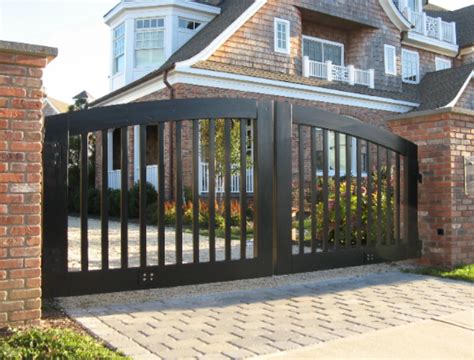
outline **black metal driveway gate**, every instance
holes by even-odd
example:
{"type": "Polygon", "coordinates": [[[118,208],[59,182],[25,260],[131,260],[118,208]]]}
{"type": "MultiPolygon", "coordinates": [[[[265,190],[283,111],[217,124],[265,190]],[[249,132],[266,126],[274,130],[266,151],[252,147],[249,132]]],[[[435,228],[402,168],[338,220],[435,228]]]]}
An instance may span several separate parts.
{"type": "Polygon", "coordinates": [[[237,99],[193,99],[137,103],[106,107],[48,117],[45,121],[43,225],[43,290],[45,296],[65,296],[139,289],[250,278],[416,257],[420,249],[417,237],[417,149],[415,145],[399,137],[356,120],[315,109],[274,102],[237,99]],[[100,268],[90,268],[90,253],[88,205],[88,137],[90,133],[100,133],[102,140],[100,218],[100,268]],[[108,176],[108,134],[109,129],[120,129],[121,144],[120,251],[119,266],[113,268],[110,263],[108,176]],[[81,140],[81,158],[79,268],[72,272],[68,264],[68,180],[69,136],[79,136],[81,140]],[[129,264],[129,204],[128,194],[129,162],[129,130],[131,126],[139,126],[140,152],[138,266],[129,264]],[[146,130],[148,125],[156,125],[158,142],[156,158],[158,171],[157,228],[156,247],[150,247],[147,241],[146,167],[147,163],[146,130]],[[240,237],[237,241],[238,259],[234,255],[236,240],[231,237],[230,185],[231,167],[231,125],[236,121],[253,125],[253,140],[241,125],[239,136],[240,148],[239,166],[240,184],[240,237]],[[218,121],[224,124],[223,146],[225,178],[222,199],[224,206],[225,233],[221,240],[216,237],[216,208],[210,205],[216,203],[216,125],[218,121]],[[175,173],[172,179],[176,211],[174,243],[175,262],[170,264],[166,262],[165,193],[167,168],[173,168],[175,173]],[[183,261],[183,211],[183,172],[192,174],[192,240],[191,261],[183,261]],[[248,158],[245,148],[249,140],[254,142],[252,165],[254,170],[254,228],[252,257],[247,254],[247,214],[249,204],[245,181],[248,158]],[[199,193],[200,123],[204,118],[209,132],[209,192],[205,198],[199,193]],[[208,245],[208,259],[201,258],[200,202],[208,203],[209,231],[205,238],[208,245]],[[191,151],[183,151],[183,125],[190,124],[191,151]],[[165,143],[174,138],[173,162],[166,156],[165,143]],[[223,241],[223,259],[216,259],[216,241],[223,241]],[[151,252],[157,255],[157,263],[152,265],[146,259],[151,252]],[[191,157],[189,168],[184,165],[185,153],[191,157]]]}

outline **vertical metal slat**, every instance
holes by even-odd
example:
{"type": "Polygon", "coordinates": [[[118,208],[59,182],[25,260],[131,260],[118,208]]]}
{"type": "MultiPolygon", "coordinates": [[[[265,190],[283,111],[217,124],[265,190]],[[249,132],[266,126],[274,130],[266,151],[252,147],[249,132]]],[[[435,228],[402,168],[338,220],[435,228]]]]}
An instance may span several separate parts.
{"type": "Polygon", "coordinates": [[[183,246],[182,242],[183,238],[183,184],[182,179],[183,175],[182,162],[182,140],[181,136],[182,130],[182,122],[178,120],[175,124],[175,135],[176,147],[175,166],[176,170],[175,183],[176,205],[176,235],[175,239],[176,259],[176,264],[182,264],[183,260],[183,246]]]}
{"type": "Polygon", "coordinates": [[[317,247],[317,213],[316,209],[317,201],[317,159],[316,155],[317,147],[317,128],[311,128],[311,249],[312,253],[316,253],[317,247]]]}
{"type": "Polygon", "coordinates": [[[128,268],[128,201],[129,203],[128,194],[128,127],[121,128],[121,202],[120,206],[121,222],[121,268],[128,268]]]}
{"type": "Polygon", "coordinates": [[[299,213],[299,253],[304,255],[304,249],[305,233],[304,222],[305,218],[304,195],[305,186],[304,175],[305,166],[304,165],[304,130],[302,125],[298,125],[298,141],[299,149],[298,154],[299,158],[298,163],[299,171],[298,169],[299,179],[299,213]]]}
{"type": "Polygon", "coordinates": [[[382,179],[381,156],[381,149],[380,145],[377,145],[377,245],[381,245],[383,241],[382,238],[382,179]]]}
{"type": "Polygon", "coordinates": [[[340,196],[340,133],[336,132],[334,134],[335,142],[334,140],[335,146],[335,211],[336,213],[334,237],[335,239],[335,246],[336,250],[340,248],[340,231],[341,219],[340,196]]]}
{"type": "Polygon", "coordinates": [[[80,216],[81,238],[81,271],[88,271],[89,264],[88,253],[88,133],[81,133],[80,173],[80,216]]]}
{"type": "Polygon", "coordinates": [[[373,239],[372,233],[373,221],[373,213],[372,208],[373,204],[372,197],[373,190],[372,181],[372,154],[371,143],[367,140],[367,168],[368,166],[367,175],[367,204],[368,209],[367,220],[367,246],[372,245],[373,239]]]}
{"type": "Polygon", "coordinates": [[[362,146],[361,141],[358,137],[356,140],[357,144],[357,221],[357,242],[356,246],[360,248],[362,241],[362,146]]]}
{"type": "Polygon", "coordinates": [[[224,204],[225,210],[225,260],[230,262],[231,258],[231,193],[231,150],[231,131],[232,119],[225,119],[224,126],[224,136],[225,170],[224,188],[225,194],[224,204]]]}
{"type": "Polygon", "coordinates": [[[140,125],[139,130],[139,174],[140,178],[139,183],[139,233],[140,255],[140,267],[146,267],[147,263],[147,249],[146,226],[146,186],[147,182],[146,175],[147,166],[146,161],[146,125],[140,125]]]}
{"type": "Polygon", "coordinates": [[[391,171],[392,171],[391,158],[391,151],[388,149],[386,149],[386,166],[387,170],[386,189],[386,207],[387,211],[386,216],[386,241],[387,245],[391,245],[393,238],[393,228],[392,226],[393,222],[392,203],[391,205],[392,199],[393,189],[391,184],[392,180],[391,171]]]}
{"type": "Polygon", "coordinates": [[[247,141],[246,137],[247,133],[247,124],[245,120],[241,120],[240,123],[240,219],[240,258],[245,260],[246,256],[247,228],[246,216],[247,216],[247,149],[247,141]]]}
{"type": "Polygon", "coordinates": [[[102,180],[101,187],[101,245],[102,265],[102,269],[105,270],[109,269],[109,221],[108,214],[109,208],[108,185],[108,165],[109,161],[108,152],[108,131],[104,129],[101,133],[102,139],[102,156],[101,179],[102,180]]]}
{"type": "Polygon", "coordinates": [[[401,235],[401,223],[400,225],[401,217],[401,170],[400,172],[401,166],[400,155],[398,152],[396,155],[396,178],[395,180],[396,184],[395,207],[396,205],[395,216],[395,235],[396,243],[400,245],[401,235]]]}
{"type": "Polygon", "coordinates": [[[193,180],[192,184],[193,204],[193,221],[192,225],[193,237],[193,263],[199,263],[199,210],[200,205],[199,190],[199,120],[195,120],[193,123],[192,158],[192,168],[193,180]]]}
{"type": "Polygon", "coordinates": [[[346,195],[345,193],[346,199],[346,229],[345,244],[346,248],[352,246],[352,223],[351,218],[352,214],[351,209],[351,203],[352,191],[351,187],[352,183],[352,137],[346,134],[346,195]]]}
{"type": "Polygon", "coordinates": [[[328,153],[329,149],[328,134],[328,130],[324,129],[323,132],[323,251],[326,252],[328,251],[328,242],[329,220],[329,174],[329,162],[328,153]]]}
{"type": "Polygon", "coordinates": [[[157,210],[158,217],[157,221],[158,227],[158,264],[161,266],[165,266],[165,225],[164,220],[165,212],[164,208],[165,198],[165,174],[164,155],[165,151],[164,146],[164,123],[158,123],[158,152],[157,156],[158,162],[158,197],[157,201],[158,211],[157,210]]]}
{"type": "Polygon", "coordinates": [[[215,239],[215,199],[216,187],[215,164],[215,135],[216,137],[215,119],[210,119],[209,122],[209,248],[210,262],[215,262],[216,258],[215,239]]]}

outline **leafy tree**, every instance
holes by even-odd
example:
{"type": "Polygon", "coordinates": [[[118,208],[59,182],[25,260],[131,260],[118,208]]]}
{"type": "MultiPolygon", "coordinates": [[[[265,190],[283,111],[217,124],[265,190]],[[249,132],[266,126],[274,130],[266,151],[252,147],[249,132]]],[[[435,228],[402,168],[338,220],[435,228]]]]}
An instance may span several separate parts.
{"type": "MultiPolygon", "coordinates": [[[[224,173],[225,167],[225,119],[217,119],[215,122],[215,146],[216,168],[216,173],[224,173]]],[[[245,120],[241,120],[231,119],[230,140],[230,163],[237,166],[233,167],[233,172],[237,172],[240,171],[240,130],[241,124],[246,124],[245,120]]],[[[209,142],[210,134],[210,120],[203,120],[200,124],[201,150],[201,157],[205,162],[209,162],[210,156],[209,142]]],[[[253,160],[249,154],[247,154],[247,168],[252,167],[253,160]]],[[[247,139],[247,144],[254,140],[252,139],[247,139]]]]}

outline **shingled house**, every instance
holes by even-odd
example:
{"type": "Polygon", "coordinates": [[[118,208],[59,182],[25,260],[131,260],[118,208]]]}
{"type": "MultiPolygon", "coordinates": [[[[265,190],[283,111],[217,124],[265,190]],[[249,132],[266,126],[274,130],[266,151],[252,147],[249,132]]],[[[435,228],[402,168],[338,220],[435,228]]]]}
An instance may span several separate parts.
{"type": "MultiPolygon", "coordinates": [[[[436,262],[453,263],[474,259],[474,196],[466,186],[465,175],[466,160],[474,155],[474,22],[474,6],[448,11],[432,5],[425,0],[356,0],[335,2],[328,0],[173,0],[123,0],[104,16],[112,34],[110,93],[90,104],[95,107],[142,101],[204,97],[235,97],[278,100],[307,105],[350,116],[374,125],[390,129],[420,145],[420,170],[423,176],[419,205],[420,231],[428,257],[436,262]],[[442,175],[437,170],[445,165],[442,175]]],[[[109,187],[120,187],[120,135],[118,131],[109,131],[109,187]]],[[[130,184],[138,180],[138,132],[130,131],[130,184]]],[[[200,190],[204,196],[208,188],[207,161],[201,157],[200,190]]],[[[156,158],[148,156],[147,180],[156,185],[156,158]]],[[[147,145],[152,155],[157,131],[148,131],[147,145]]],[[[238,192],[238,177],[232,180],[232,190],[238,192]]],[[[190,134],[183,128],[183,149],[190,134]]],[[[167,161],[171,160],[173,152],[171,147],[165,156],[167,161]]],[[[252,184],[252,169],[248,168],[248,184],[252,184]]],[[[166,191],[171,191],[171,181],[166,179],[166,191]]],[[[184,166],[191,161],[184,151],[184,166]]],[[[167,170],[167,177],[173,177],[172,167],[167,170]]],[[[184,186],[192,180],[184,176],[184,186]]],[[[101,158],[100,145],[96,155],[101,158]]],[[[254,151],[249,143],[248,153],[254,151]]]]}

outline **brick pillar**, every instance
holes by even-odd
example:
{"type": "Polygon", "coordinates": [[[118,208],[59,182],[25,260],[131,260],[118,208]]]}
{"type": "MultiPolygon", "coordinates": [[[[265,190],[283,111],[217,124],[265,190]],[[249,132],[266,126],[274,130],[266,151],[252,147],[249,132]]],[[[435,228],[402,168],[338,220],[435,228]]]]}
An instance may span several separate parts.
{"type": "Polygon", "coordinates": [[[41,316],[41,198],[42,168],[41,157],[43,134],[42,100],[43,96],[42,82],[43,68],[58,54],[56,49],[32,45],[0,41],[0,325],[19,325],[38,322],[41,316]]]}
{"type": "Polygon", "coordinates": [[[423,261],[431,265],[451,267],[474,262],[474,195],[466,195],[464,177],[464,156],[474,156],[474,116],[468,112],[460,110],[435,112],[428,114],[396,119],[389,121],[389,125],[395,133],[419,145],[419,165],[423,180],[419,187],[418,211],[420,239],[423,243],[423,261]]]}

